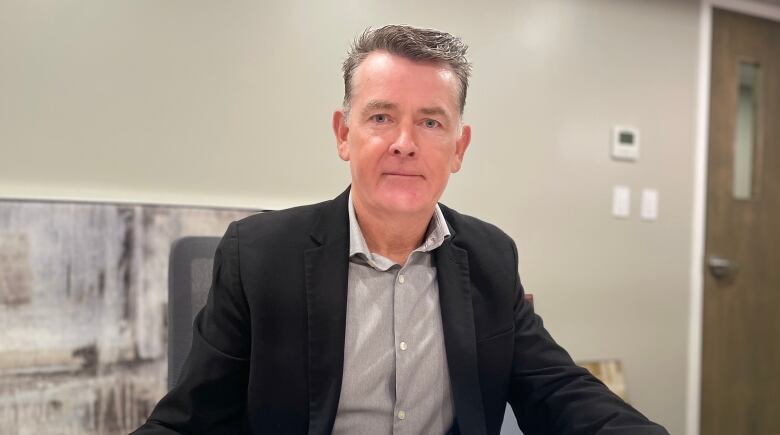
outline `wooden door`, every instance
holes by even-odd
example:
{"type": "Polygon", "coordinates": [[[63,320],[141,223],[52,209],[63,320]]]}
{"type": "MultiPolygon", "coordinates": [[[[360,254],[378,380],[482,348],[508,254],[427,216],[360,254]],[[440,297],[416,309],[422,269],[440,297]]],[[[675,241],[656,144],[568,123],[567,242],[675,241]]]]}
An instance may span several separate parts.
{"type": "Polygon", "coordinates": [[[757,435],[780,434],[780,23],[715,9],[713,19],[709,147],[703,322],[701,435],[757,435]]]}

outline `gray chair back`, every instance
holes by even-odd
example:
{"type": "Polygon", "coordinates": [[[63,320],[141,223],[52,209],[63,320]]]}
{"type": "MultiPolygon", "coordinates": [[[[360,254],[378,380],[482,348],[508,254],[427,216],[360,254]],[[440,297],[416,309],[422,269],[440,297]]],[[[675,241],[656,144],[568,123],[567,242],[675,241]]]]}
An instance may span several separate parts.
{"type": "Polygon", "coordinates": [[[193,323],[195,316],[205,304],[211,285],[214,253],[221,238],[217,237],[185,237],[177,240],[172,245],[169,263],[168,336],[168,389],[172,388],[178,379],[184,362],[190,350],[193,330],[193,323]]]}

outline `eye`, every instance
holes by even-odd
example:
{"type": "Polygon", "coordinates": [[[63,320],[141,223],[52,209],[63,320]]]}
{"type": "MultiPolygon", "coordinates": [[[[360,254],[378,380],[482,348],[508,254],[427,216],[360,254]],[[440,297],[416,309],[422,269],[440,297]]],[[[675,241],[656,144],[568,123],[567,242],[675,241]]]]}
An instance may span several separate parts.
{"type": "Polygon", "coordinates": [[[384,114],[378,114],[371,116],[371,118],[374,122],[381,124],[386,123],[388,120],[388,116],[384,114]]]}
{"type": "Polygon", "coordinates": [[[440,124],[438,121],[431,119],[426,119],[423,124],[426,128],[430,128],[431,129],[436,128],[440,126],[440,124]]]}

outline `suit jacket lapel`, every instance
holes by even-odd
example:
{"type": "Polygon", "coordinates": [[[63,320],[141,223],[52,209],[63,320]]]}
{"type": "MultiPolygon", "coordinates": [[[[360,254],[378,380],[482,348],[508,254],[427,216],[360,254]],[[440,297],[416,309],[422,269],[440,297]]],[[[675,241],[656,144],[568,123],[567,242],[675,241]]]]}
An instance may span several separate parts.
{"type": "Polygon", "coordinates": [[[346,315],[349,244],[348,231],[347,190],[324,208],[311,234],[314,241],[321,246],[305,251],[305,268],[308,318],[309,408],[309,434],[330,434],[335,420],[342,382],[346,315]]]}
{"type": "Polygon", "coordinates": [[[453,245],[451,238],[435,251],[440,302],[445,345],[455,408],[455,415],[460,432],[466,434],[486,434],[484,412],[477,364],[476,337],[471,294],[467,252],[463,249],[453,245]]]}

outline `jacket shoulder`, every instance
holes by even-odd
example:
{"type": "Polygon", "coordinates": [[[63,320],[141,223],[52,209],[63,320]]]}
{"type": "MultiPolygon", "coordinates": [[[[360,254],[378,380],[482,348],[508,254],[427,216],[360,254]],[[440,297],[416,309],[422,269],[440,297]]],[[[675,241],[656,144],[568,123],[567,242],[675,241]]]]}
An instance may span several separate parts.
{"type": "Polygon", "coordinates": [[[246,242],[257,241],[270,242],[283,237],[287,242],[303,238],[308,239],[311,227],[318,217],[321,210],[329,201],[280,210],[263,212],[251,215],[235,222],[237,232],[242,241],[246,242]]]}
{"type": "Polygon", "coordinates": [[[443,214],[457,241],[456,244],[460,245],[467,249],[487,246],[500,247],[508,246],[514,243],[510,236],[494,224],[490,223],[469,215],[463,214],[442,204],[439,204],[443,214]]]}

